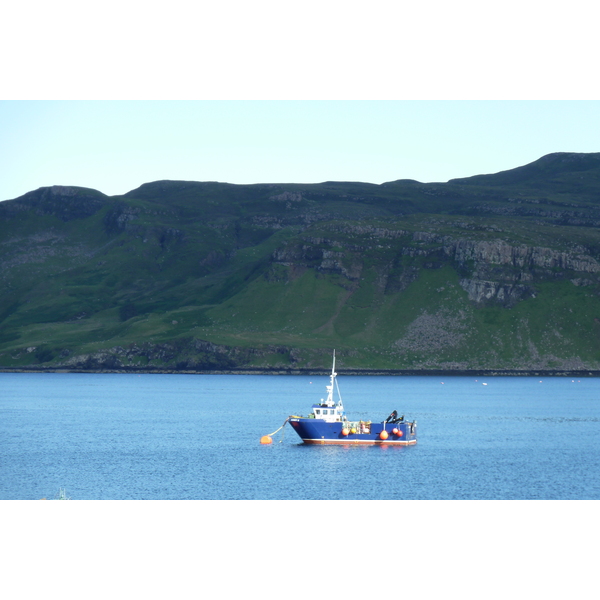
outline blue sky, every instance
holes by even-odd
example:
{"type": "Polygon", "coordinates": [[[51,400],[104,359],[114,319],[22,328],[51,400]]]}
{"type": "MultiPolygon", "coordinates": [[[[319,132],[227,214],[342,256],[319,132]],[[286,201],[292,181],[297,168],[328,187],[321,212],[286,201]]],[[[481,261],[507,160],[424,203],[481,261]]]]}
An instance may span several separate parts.
{"type": "Polygon", "coordinates": [[[238,183],[312,183],[330,180],[361,181],[377,183],[405,178],[428,182],[501,171],[523,165],[551,152],[600,152],[600,101],[236,101],[0,101],[0,200],[11,199],[43,186],[72,185],[95,188],[109,195],[123,194],[146,182],[166,179],[238,183]]]}
{"type": "Polygon", "coordinates": [[[108,0],[100,6],[59,0],[49,4],[33,0],[4,7],[0,52],[0,201],[14,198],[45,185],[73,185],[95,188],[109,195],[123,194],[147,182],[165,179],[245,183],[312,182],[350,180],[377,183],[405,178],[431,182],[515,168],[554,151],[600,152],[600,94],[596,76],[596,25],[587,2],[572,0],[568,8],[529,0],[507,0],[501,4],[459,0],[452,3],[428,0],[413,5],[377,0],[368,3],[307,0],[303,4],[232,0],[201,5],[175,0],[166,5],[108,0]]]}

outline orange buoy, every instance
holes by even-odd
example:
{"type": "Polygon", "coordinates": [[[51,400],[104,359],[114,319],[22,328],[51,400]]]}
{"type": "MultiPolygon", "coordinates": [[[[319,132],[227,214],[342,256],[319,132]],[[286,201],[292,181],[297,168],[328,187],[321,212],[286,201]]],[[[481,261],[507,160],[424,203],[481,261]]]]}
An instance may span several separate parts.
{"type": "Polygon", "coordinates": [[[348,428],[343,428],[341,433],[342,433],[343,436],[347,436],[349,433],[349,432],[348,428]]]}
{"type": "Polygon", "coordinates": [[[399,436],[397,437],[402,437],[403,435],[403,433],[400,429],[397,434],[399,436]]]}
{"type": "Polygon", "coordinates": [[[272,443],[272,439],[270,436],[266,435],[262,437],[261,438],[260,443],[263,444],[270,444],[272,443]]]}
{"type": "Polygon", "coordinates": [[[380,434],[379,436],[381,440],[386,440],[388,438],[388,434],[386,430],[383,430],[380,434]]]}
{"type": "Polygon", "coordinates": [[[398,435],[399,430],[396,428],[395,428],[392,430],[392,434],[397,435],[398,435]]]}

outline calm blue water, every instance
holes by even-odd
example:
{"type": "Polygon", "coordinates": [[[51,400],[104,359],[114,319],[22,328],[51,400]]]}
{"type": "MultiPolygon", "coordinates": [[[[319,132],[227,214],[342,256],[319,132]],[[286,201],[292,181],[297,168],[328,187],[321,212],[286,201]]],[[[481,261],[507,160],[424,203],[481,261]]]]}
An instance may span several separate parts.
{"type": "Polygon", "coordinates": [[[418,422],[418,444],[411,447],[305,447],[289,425],[275,436],[272,446],[259,445],[260,437],[276,430],[289,414],[308,414],[311,403],[324,397],[328,377],[279,376],[73,374],[0,374],[0,499],[27,499],[52,498],[63,487],[72,499],[572,499],[600,499],[600,379],[540,378],[394,377],[338,376],[338,380],[349,418],[382,420],[394,409],[418,422]]]}

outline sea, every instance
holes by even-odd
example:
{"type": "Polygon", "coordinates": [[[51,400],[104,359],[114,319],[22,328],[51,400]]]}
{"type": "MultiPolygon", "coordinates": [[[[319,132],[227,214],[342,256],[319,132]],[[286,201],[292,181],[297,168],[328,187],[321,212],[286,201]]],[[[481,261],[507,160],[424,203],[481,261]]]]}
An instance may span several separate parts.
{"type": "Polygon", "coordinates": [[[418,423],[418,443],[413,446],[305,446],[289,424],[277,431],[289,415],[308,415],[312,404],[325,397],[329,376],[170,374],[0,373],[0,500],[56,499],[61,493],[72,500],[595,500],[600,498],[600,378],[587,377],[344,376],[342,371],[337,379],[347,415],[354,420],[383,421],[393,410],[418,423]],[[261,445],[260,438],[272,433],[273,444],[261,445]]]}

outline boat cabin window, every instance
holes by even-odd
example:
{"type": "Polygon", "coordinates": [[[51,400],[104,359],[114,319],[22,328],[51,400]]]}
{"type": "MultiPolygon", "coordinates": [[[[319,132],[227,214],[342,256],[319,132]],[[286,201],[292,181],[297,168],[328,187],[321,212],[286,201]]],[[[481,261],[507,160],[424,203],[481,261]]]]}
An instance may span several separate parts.
{"type": "Polygon", "coordinates": [[[316,418],[325,420],[329,422],[340,421],[343,409],[340,407],[325,407],[324,408],[322,404],[320,407],[313,406],[314,417],[316,418]]]}

